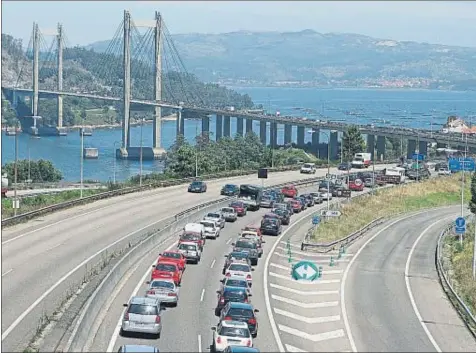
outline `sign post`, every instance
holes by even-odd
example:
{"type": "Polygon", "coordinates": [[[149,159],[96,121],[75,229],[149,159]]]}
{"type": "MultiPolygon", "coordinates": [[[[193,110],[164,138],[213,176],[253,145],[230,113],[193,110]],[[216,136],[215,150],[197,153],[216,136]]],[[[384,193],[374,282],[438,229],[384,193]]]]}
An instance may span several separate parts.
{"type": "Polygon", "coordinates": [[[462,244],[463,239],[462,238],[462,237],[466,230],[466,222],[464,218],[462,217],[458,217],[455,221],[455,233],[459,235],[460,244],[462,244]]]}

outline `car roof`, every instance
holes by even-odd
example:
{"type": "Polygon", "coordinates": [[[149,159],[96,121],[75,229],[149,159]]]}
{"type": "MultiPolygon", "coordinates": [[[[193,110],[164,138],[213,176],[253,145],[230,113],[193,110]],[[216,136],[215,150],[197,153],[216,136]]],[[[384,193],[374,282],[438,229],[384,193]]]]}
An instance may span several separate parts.
{"type": "Polygon", "coordinates": [[[159,349],[156,347],[144,345],[123,345],[122,348],[122,352],[159,352],[159,349]]]}
{"type": "Polygon", "coordinates": [[[176,267],[177,267],[177,263],[173,261],[167,260],[162,260],[162,259],[158,261],[156,265],[164,264],[167,265],[172,265],[176,267]]]}
{"type": "Polygon", "coordinates": [[[224,291],[230,291],[241,292],[246,293],[245,289],[242,287],[229,286],[225,286],[224,289],[224,291]]]}
{"type": "MultiPolygon", "coordinates": [[[[226,281],[230,280],[234,280],[245,281],[246,283],[246,279],[241,278],[243,277],[233,276],[229,276],[231,277],[225,277],[225,284],[226,282],[226,281]]],[[[232,287],[230,286],[225,286],[228,287],[232,287]]]]}
{"type": "Polygon", "coordinates": [[[187,245],[193,245],[197,246],[197,243],[193,242],[185,241],[187,242],[181,242],[180,245],[184,244],[187,245]]]}
{"type": "Polygon", "coordinates": [[[166,256],[163,254],[176,254],[181,255],[181,253],[175,250],[169,250],[162,252],[163,253],[159,256],[166,256]]]}
{"type": "Polygon", "coordinates": [[[221,322],[222,326],[229,327],[235,327],[244,328],[248,328],[248,324],[244,322],[232,320],[222,320],[221,322]]]}
{"type": "Polygon", "coordinates": [[[229,302],[230,308],[246,309],[253,310],[253,306],[251,304],[245,303],[229,302]]]}
{"type": "Polygon", "coordinates": [[[151,298],[147,297],[135,296],[131,298],[130,303],[130,304],[147,305],[155,305],[158,303],[158,299],[151,298]]]}

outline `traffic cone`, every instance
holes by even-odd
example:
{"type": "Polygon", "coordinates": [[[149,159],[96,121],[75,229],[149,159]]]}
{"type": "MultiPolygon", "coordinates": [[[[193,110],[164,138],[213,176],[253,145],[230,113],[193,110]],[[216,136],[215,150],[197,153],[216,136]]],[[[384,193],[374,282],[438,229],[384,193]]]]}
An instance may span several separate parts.
{"type": "Polygon", "coordinates": [[[291,263],[292,262],[292,258],[291,254],[289,254],[288,261],[288,263],[291,263]]]}
{"type": "Polygon", "coordinates": [[[333,257],[331,255],[330,262],[329,266],[332,267],[335,265],[333,257]]]}
{"type": "Polygon", "coordinates": [[[318,269],[318,278],[321,278],[322,276],[322,270],[323,270],[322,266],[319,266],[318,269]]]}
{"type": "Polygon", "coordinates": [[[342,255],[341,251],[339,251],[337,258],[337,259],[341,259],[342,255]]]}

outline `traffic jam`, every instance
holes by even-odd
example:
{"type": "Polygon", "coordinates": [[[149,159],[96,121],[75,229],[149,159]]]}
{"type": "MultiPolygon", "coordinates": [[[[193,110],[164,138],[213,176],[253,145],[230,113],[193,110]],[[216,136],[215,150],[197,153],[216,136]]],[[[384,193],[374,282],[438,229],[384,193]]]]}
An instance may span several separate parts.
{"type": "MultiPolygon", "coordinates": [[[[367,173],[360,173],[329,175],[320,181],[316,191],[301,194],[295,186],[290,184],[278,189],[265,189],[259,186],[247,184],[241,186],[228,184],[221,189],[221,195],[236,196],[227,206],[213,212],[209,212],[199,222],[186,224],[181,232],[175,249],[160,253],[150,272],[150,278],[147,282],[148,288],[142,296],[135,296],[126,304],[120,332],[121,336],[137,334],[148,334],[160,339],[162,327],[161,313],[164,307],[170,308],[179,305],[180,289],[187,266],[200,264],[202,254],[208,242],[220,237],[226,224],[247,216],[248,212],[264,208],[268,210],[258,224],[250,224],[244,227],[238,236],[230,242],[231,248],[228,254],[223,254],[224,261],[218,290],[215,312],[218,322],[212,329],[211,352],[259,352],[252,342],[258,335],[258,310],[252,304],[253,273],[262,255],[266,236],[280,236],[284,226],[290,225],[292,216],[316,205],[340,197],[350,197],[352,191],[361,192],[366,187],[375,187],[383,183],[382,178],[378,179],[370,172],[371,184],[367,173]]],[[[126,345],[119,347],[119,352],[140,351],[159,351],[158,347],[149,346],[126,345]]],[[[189,187],[188,192],[207,192],[206,182],[195,181],[189,187]]],[[[386,178],[385,181],[401,182],[400,171],[397,170],[399,177],[386,178]]]]}

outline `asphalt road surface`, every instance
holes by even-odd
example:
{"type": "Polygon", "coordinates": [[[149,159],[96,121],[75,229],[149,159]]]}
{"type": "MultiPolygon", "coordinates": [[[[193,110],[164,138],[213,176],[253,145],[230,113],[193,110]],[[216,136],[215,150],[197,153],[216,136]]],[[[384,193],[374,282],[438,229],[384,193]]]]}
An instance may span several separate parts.
{"type": "Polygon", "coordinates": [[[382,228],[367,240],[363,248],[355,254],[349,268],[348,277],[344,284],[345,292],[345,304],[350,332],[350,340],[354,351],[405,352],[439,352],[443,351],[476,352],[476,342],[469,332],[448,300],[439,283],[435,265],[435,251],[438,236],[446,224],[455,219],[459,214],[459,206],[441,208],[391,222],[382,228]]]}
{"type": "MultiPolygon", "coordinates": [[[[256,176],[243,176],[219,181],[208,181],[208,192],[203,194],[189,194],[185,185],[126,195],[100,201],[47,215],[6,229],[2,232],[2,347],[8,351],[23,350],[26,344],[35,333],[39,319],[43,313],[52,313],[63,299],[67,291],[80,281],[91,266],[98,263],[104,255],[124,246],[128,241],[159,224],[162,220],[192,206],[219,198],[220,187],[225,183],[260,183],[256,176]]],[[[264,185],[283,183],[310,177],[296,171],[270,174],[264,185]]],[[[314,176],[324,176],[328,170],[319,169],[314,176]]],[[[385,168],[386,164],[378,167],[385,168]]]]}

